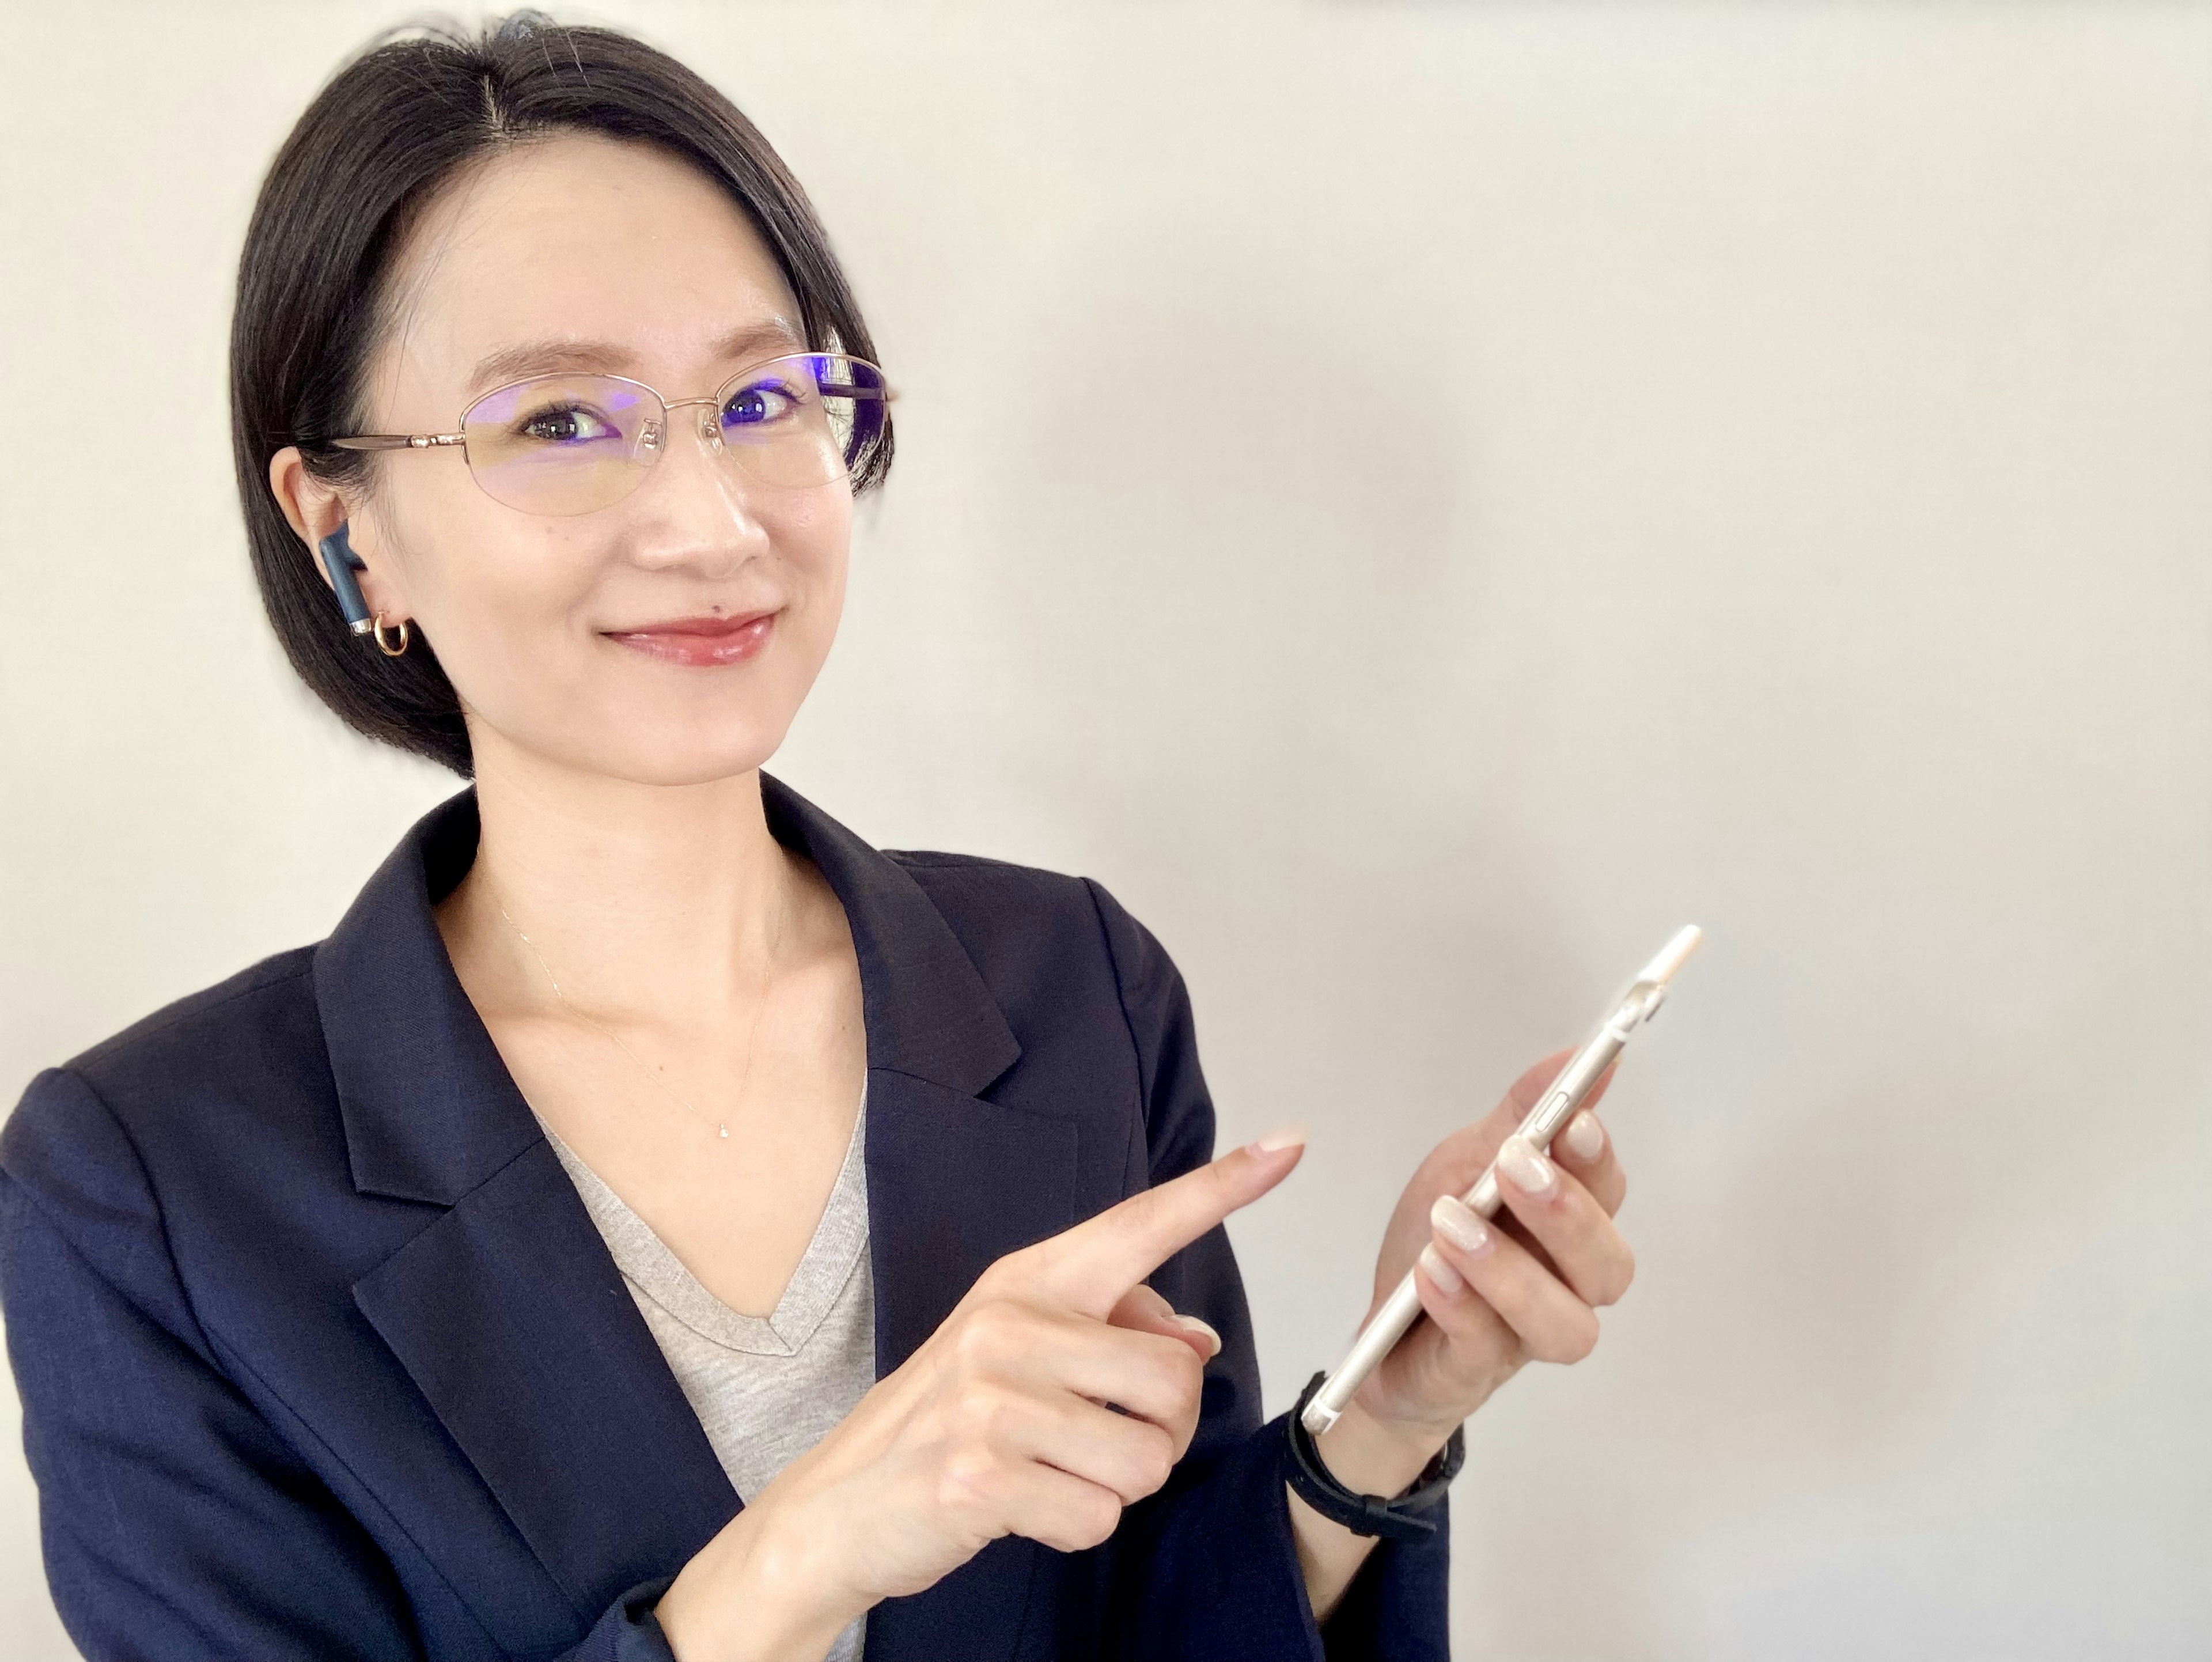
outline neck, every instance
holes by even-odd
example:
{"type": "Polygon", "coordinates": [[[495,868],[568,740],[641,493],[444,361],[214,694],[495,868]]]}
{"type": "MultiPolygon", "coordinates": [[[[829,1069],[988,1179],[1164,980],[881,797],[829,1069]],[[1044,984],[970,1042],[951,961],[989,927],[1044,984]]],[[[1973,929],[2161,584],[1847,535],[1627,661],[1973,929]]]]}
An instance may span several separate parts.
{"type": "Polygon", "coordinates": [[[549,973],[573,1006],[605,1020],[698,1023],[756,1001],[793,893],[792,860],[768,831],[757,770],[690,786],[649,786],[578,771],[494,743],[478,746],[477,787],[482,836],[470,874],[437,910],[451,953],[507,1001],[527,1008],[544,1002],[549,973]]]}

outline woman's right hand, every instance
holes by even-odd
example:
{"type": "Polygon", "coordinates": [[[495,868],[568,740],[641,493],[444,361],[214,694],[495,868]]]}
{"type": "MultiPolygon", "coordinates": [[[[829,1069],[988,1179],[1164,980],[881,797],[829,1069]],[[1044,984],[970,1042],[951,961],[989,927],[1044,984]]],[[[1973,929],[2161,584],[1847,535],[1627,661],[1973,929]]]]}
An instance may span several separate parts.
{"type": "Polygon", "coordinates": [[[1170,1256],[1273,1187],[1298,1162],[1304,1139],[1295,1132],[1273,1134],[990,1265],[928,1340],[809,1452],[791,1464],[684,1568],[656,1608],[659,1621],[680,1662],[821,1657],[845,1625],[880,1599],[924,1590],[1000,1536],[1021,1535],[1065,1552],[1097,1545],[1115,1531],[1122,1508],[1159,1488],[1188,1446],[1196,1426],[1203,1365],[1219,1342],[1202,1323],[1185,1324],[1141,1281],[1170,1256]]]}

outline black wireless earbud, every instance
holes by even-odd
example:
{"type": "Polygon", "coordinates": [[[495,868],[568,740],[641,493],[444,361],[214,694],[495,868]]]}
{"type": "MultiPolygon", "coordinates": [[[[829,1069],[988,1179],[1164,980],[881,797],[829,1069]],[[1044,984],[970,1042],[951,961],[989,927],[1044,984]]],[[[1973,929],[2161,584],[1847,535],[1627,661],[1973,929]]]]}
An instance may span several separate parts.
{"type": "Polygon", "coordinates": [[[358,636],[371,632],[374,625],[354,574],[365,568],[365,563],[350,548],[347,523],[342,522],[319,544],[321,557],[343,614],[352,633],[358,636]]]}

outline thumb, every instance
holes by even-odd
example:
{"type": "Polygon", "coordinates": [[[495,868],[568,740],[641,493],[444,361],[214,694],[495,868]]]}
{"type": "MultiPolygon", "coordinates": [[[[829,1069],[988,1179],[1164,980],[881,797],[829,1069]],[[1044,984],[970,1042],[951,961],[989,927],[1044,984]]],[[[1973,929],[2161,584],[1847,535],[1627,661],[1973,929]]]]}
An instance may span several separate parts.
{"type": "Polygon", "coordinates": [[[1201,1318],[1176,1312],[1170,1302],[1147,1284],[1140,1282],[1124,1295],[1105,1318],[1110,1325],[1172,1338],[1188,1344],[1201,1364],[1209,1361],[1222,1348],[1220,1337],[1213,1328],[1201,1318]]]}
{"type": "Polygon", "coordinates": [[[1166,1259],[1237,1210],[1268,1191],[1293,1169],[1304,1150],[1304,1130],[1296,1126],[1279,1129],[1165,1184],[1149,1189],[1033,1247],[1037,1291],[1052,1302],[1103,1319],[1129,1290],[1166,1259]]]}

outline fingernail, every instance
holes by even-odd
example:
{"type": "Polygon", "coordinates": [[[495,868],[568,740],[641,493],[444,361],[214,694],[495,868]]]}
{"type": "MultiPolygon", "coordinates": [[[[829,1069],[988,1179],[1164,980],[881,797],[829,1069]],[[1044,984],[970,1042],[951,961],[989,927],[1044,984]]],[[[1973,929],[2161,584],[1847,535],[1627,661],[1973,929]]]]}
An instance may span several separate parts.
{"type": "Polygon", "coordinates": [[[1222,1342],[1218,1333],[1202,1319],[1192,1315],[1178,1313],[1173,1318],[1188,1330],[1204,1336],[1210,1342],[1212,1348],[1208,1357],[1220,1354],[1222,1342]]]}
{"type": "Polygon", "coordinates": [[[1456,1296],[1465,1289],[1464,1279],[1443,1259],[1432,1242],[1425,1245],[1419,1256],[1419,1263],[1439,1291],[1449,1296],[1456,1296]]]}
{"type": "Polygon", "coordinates": [[[1248,1147],[1255,1153],[1273,1153],[1285,1148],[1304,1145],[1307,1139],[1307,1131],[1304,1123],[1293,1123],[1276,1129],[1262,1135],[1248,1147]]]}
{"type": "Polygon", "coordinates": [[[1496,1162],[1499,1172],[1528,1196],[1540,1199],[1549,1198],[1558,1188],[1558,1174],[1553,1165],[1525,1138],[1516,1135],[1508,1138],[1500,1149],[1496,1162]]]}
{"type": "Polygon", "coordinates": [[[1576,1114],[1565,1129],[1563,1138],[1571,1152],[1579,1159],[1587,1161],[1595,1160],[1603,1151],[1606,1135],[1592,1111],[1585,1110],[1576,1114]]]}
{"type": "Polygon", "coordinates": [[[1431,1219],[1433,1228],[1462,1251],[1472,1254],[1486,1251],[1491,1245],[1490,1232],[1479,1215],[1455,1197],[1447,1194],[1439,1196],[1431,1208],[1431,1219]]]}

